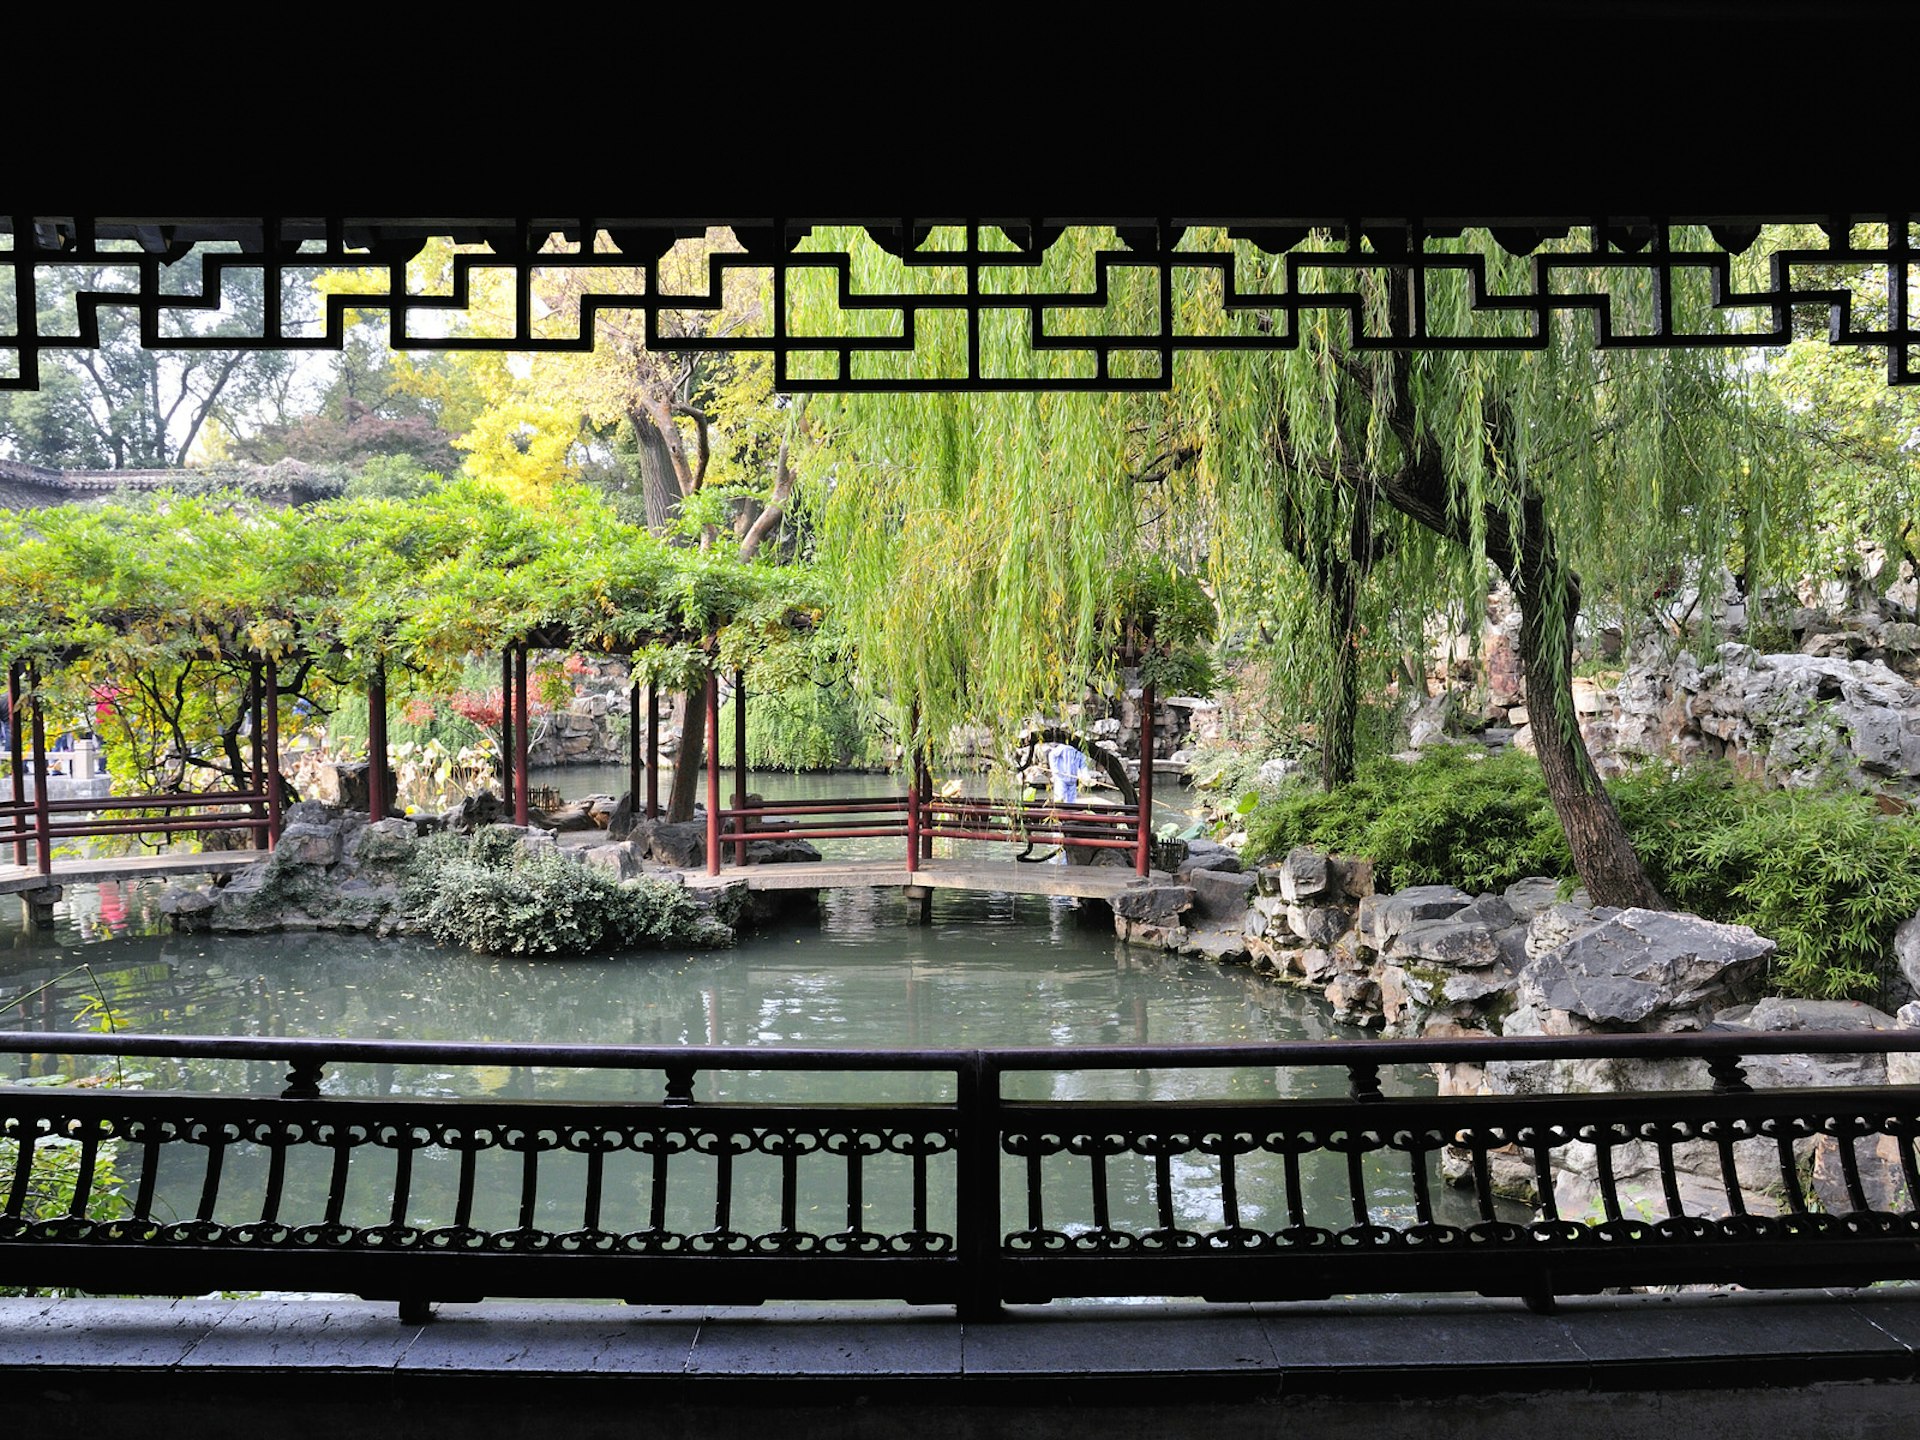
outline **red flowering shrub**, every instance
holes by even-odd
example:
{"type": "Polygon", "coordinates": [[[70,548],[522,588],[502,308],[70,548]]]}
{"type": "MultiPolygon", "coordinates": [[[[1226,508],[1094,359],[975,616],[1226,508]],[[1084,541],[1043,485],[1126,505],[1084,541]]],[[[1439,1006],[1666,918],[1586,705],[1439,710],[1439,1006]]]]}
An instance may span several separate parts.
{"type": "Polygon", "coordinates": [[[484,729],[496,729],[501,724],[503,709],[501,693],[497,691],[481,693],[462,690],[455,693],[449,700],[450,707],[458,714],[484,729]]]}

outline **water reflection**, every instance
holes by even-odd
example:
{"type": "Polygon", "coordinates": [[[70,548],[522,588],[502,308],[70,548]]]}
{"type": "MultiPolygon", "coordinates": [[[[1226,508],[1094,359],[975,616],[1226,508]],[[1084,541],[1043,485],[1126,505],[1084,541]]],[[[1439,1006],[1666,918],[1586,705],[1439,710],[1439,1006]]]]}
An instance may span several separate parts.
{"type": "MultiPolygon", "coordinates": [[[[53,935],[27,936],[0,957],[0,1026],[58,1032],[87,1027],[96,996],[125,1030],[183,1034],[833,1048],[1055,1046],[1064,1052],[1089,1044],[1169,1045],[1323,1038],[1334,1033],[1324,1004],[1236,969],[1123,947],[1085,912],[1046,898],[937,893],[928,926],[898,891],[827,891],[817,909],[721,952],[596,955],[568,961],[494,960],[411,940],[296,933],[254,937],[175,935],[154,929],[151,897],[132,886],[113,895],[117,918],[78,887],[53,935]]],[[[333,1066],[325,1085],[330,1094],[657,1100],[660,1075],[497,1066],[333,1066]]],[[[1343,1094],[1343,1071],[1058,1070],[1007,1077],[1008,1096],[1070,1100],[1224,1099],[1263,1102],[1343,1094]]],[[[912,1102],[950,1099],[952,1079],[933,1073],[796,1075],[750,1070],[699,1077],[700,1099],[912,1102]]],[[[284,1066],[267,1062],[143,1061],[149,1088],[276,1094],[284,1083],[284,1066]]],[[[1174,1159],[1181,1224],[1219,1223],[1219,1161],[1191,1153],[1174,1159]]],[[[1141,1156],[1113,1157],[1108,1182],[1115,1224],[1151,1223],[1155,1192],[1152,1163],[1141,1156]]],[[[1242,1224],[1284,1224],[1277,1157],[1246,1157],[1241,1174],[1242,1224]]],[[[1316,1224],[1351,1224],[1352,1200],[1341,1163],[1318,1155],[1305,1179],[1316,1224]]],[[[1089,1159],[1054,1155],[1043,1165],[1044,1199],[1067,1219],[1087,1193],[1089,1159]]],[[[1411,1182],[1391,1172],[1405,1158],[1370,1155],[1365,1161],[1377,1222],[1411,1211],[1411,1182]]],[[[1020,1165],[1006,1167],[1008,1220],[1027,1212],[1020,1165]]],[[[164,1176],[172,1204],[192,1209],[196,1175],[164,1176]]],[[[6,1061],[19,1075],[92,1063],[23,1057],[6,1061]]],[[[1426,1075],[1404,1071],[1386,1080],[1400,1094],[1431,1088],[1426,1075]]],[[[357,1177],[369,1215],[380,1210],[379,1183],[357,1177]]],[[[741,1194],[775,1193],[742,1171],[741,1194]]],[[[806,1203],[833,1208],[833,1182],[806,1203]]],[[[236,1215],[252,1203],[236,1180],[236,1215]]]]}

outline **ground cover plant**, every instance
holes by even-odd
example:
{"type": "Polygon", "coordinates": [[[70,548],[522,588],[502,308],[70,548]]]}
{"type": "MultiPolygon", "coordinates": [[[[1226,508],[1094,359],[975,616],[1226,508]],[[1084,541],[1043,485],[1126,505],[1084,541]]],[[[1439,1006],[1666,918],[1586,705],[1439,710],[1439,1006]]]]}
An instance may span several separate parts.
{"type": "Polygon", "coordinates": [[[563,955],[622,949],[683,947],[714,948],[732,944],[733,931],[678,884],[648,876],[622,882],[549,849],[527,849],[513,832],[482,830],[469,837],[443,834],[422,841],[408,872],[402,897],[414,923],[438,941],[493,955],[563,955]]]}

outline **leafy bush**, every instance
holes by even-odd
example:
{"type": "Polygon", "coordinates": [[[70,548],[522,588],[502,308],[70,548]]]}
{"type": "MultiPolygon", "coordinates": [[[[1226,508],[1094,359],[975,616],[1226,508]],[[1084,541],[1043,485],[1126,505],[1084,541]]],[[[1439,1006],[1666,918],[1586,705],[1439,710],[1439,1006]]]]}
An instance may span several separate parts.
{"type": "Polygon", "coordinates": [[[1908,816],[1884,816],[1869,796],[1846,792],[1778,790],[1738,779],[1724,766],[1672,774],[1646,773],[1615,786],[1616,798],[1642,861],[1670,904],[1717,920],[1748,925],[1779,943],[1771,984],[1786,993],[1822,998],[1873,997],[1889,976],[1894,929],[1920,909],[1920,824],[1908,816]]]}
{"type": "Polygon", "coordinates": [[[1487,756],[1461,746],[1428,749],[1417,763],[1404,764],[1385,757],[1362,764],[1353,783],[1329,794],[1303,785],[1260,800],[1247,820],[1248,852],[1263,859],[1302,844],[1372,859],[1377,887],[1386,891],[1419,884],[1452,883],[1473,891],[1497,889],[1529,875],[1564,875],[1571,870],[1571,857],[1550,806],[1537,762],[1519,751],[1487,756]]]}
{"type": "Polygon", "coordinates": [[[734,933],[676,883],[647,877],[624,883],[551,850],[525,851],[512,831],[484,828],[469,838],[447,835],[431,837],[418,848],[406,882],[404,900],[412,920],[438,941],[498,955],[577,954],[603,948],[690,946],[709,948],[731,944],[734,933]]]}

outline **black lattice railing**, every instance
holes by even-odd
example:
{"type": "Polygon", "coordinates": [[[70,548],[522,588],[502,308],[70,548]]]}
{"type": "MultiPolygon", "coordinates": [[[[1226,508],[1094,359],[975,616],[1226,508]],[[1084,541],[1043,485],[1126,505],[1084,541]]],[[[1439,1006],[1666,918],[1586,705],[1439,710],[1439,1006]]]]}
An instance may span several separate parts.
{"type": "Polygon", "coordinates": [[[1205,217],[650,221],[601,217],[102,219],[86,216],[0,216],[0,389],[37,389],[46,353],[99,348],[103,315],[135,317],[142,346],[183,350],[341,350],[350,310],[384,316],[395,349],[589,352],[609,330],[650,352],[741,351],[771,355],[779,388],[791,391],[1100,391],[1168,389],[1180,353],[1292,349],[1323,323],[1354,350],[1542,350],[1567,331],[1600,348],[1716,348],[1782,345],[1797,335],[1886,352],[1889,384],[1920,384],[1914,215],[1827,215],[1814,244],[1781,240],[1767,215],[1675,217],[1591,214],[1530,219],[1308,216],[1229,221],[1205,217]],[[1069,279],[1045,267],[1062,234],[1081,227],[1099,236],[1069,279]],[[361,274],[358,293],[323,293],[315,281],[330,270],[361,274]],[[416,264],[431,239],[451,248],[431,278],[416,264]],[[743,292],[765,295],[748,323],[735,304],[743,292]]]}
{"type": "Polygon", "coordinates": [[[428,1300],[552,1294],[716,1303],[786,1297],[907,1298],[989,1315],[999,1304],[1095,1294],[1280,1299],[1381,1291],[1474,1291],[1548,1301],[1556,1293],[1687,1282],[1825,1286],[1920,1276],[1920,1086],[1751,1090],[1743,1055],[1920,1050],[1920,1035],[1882,1034],[1657,1036],[1053,1050],[855,1052],[26,1035],[4,1037],[25,1078],[85,1055],[211,1066],[222,1093],[37,1084],[0,1086],[0,1282],[124,1292],[199,1293],[209,1289],[348,1290],[419,1312],[428,1300]],[[1389,1095],[1378,1078],[1387,1063],[1595,1058],[1699,1061],[1699,1090],[1647,1094],[1389,1095]],[[637,1099],[488,1094],[502,1075],[583,1077],[637,1099]],[[1498,1198],[1493,1156],[1533,1174],[1541,1203],[1532,1215],[1498,1198]],[[1560,1169],[1585,1166],[1595,1179],[1588,1213],[1562,1214],[1552,1182],[1560,1169]],[[1824,1205],[1805,1181],[1814,1143],[1838,1153],[1824,1205]],[[290,1067],[282,1094],[230,1093],[258,1087],[262,1061],[290,1067]],[[840,1099],[850,1073],[866,1088],[921,1095],[908,1101],[840,1099]],[[1464,1190],[1440,1185],[1441,1153],[1459,1160],[1464,1190]],[[342,1062],[341,1094],[322,1089],[327,1061],[342,1062]],[[1305,1081],[1332,1073],[1344,1095],[1305,1081]]]}

